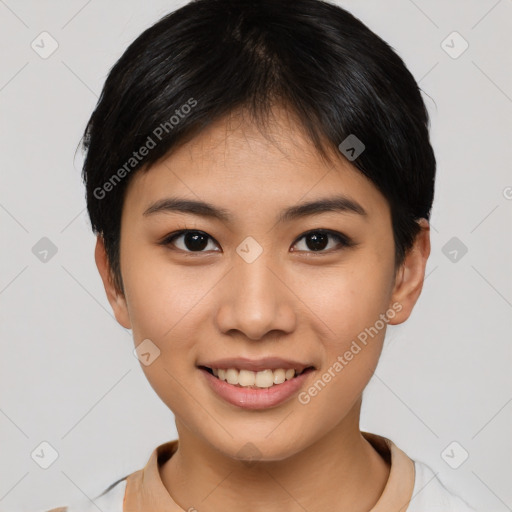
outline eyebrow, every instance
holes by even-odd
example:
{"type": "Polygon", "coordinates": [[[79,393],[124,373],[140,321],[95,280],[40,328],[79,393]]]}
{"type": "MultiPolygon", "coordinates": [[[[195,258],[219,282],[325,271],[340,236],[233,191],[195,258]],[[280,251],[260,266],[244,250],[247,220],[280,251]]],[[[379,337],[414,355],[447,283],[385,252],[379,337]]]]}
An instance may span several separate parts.
{"type": "MultiPolygon", "coordinates": [[[[312,215],[315,215],[327,212],[354,213],[366,217],[368,216],[367,212],[358,202],[344,195],[334,196],[335,197],[322,198],[292,206],[286,209],[279,214],[277,221],[282,223],[312,215]]],[[[206,202],[175,197],[171,197],[157,200],[145,210],[143,214],[145,216],[161,213],[176,212],[192,214],[207,218],[213,218],[228,223],[232,220],[232,215],[228,210],[218,207],[206,202]]]]}

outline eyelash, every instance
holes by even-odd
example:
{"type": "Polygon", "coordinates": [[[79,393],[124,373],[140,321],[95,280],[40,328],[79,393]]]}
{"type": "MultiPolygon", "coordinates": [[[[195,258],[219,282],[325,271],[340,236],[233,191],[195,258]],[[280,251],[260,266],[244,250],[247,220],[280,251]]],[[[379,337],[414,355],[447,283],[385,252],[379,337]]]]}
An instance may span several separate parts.
{"type": "MultiPolygon", "coordinates": [[[[333,249],[316,251],[309,250],[293,251],[296,252],[304,252],[316,255],[325,254],[329,254],[334,251],[355,246],[357,244],[347,236],[332,230],[322,229],[317,229],[311,230],[303,234],[298,238],[296,240],[293,245],[295,245],[303,239],[312,234],[324,234],[337,239],[337,240],[341,247],[333,249]]],[[[190,233],[196,233],[204,235],[219,245],[215,240],[215,239],[203,231],[191,229],[183,229],[170,234],[171,235],[166,236],[159,244],[160,245],[168,247],[172,250],[181,251],[188,254],[200,254],[208,251],[192,251],[169,247],[176,239],[185,234],[190,233]]]]}

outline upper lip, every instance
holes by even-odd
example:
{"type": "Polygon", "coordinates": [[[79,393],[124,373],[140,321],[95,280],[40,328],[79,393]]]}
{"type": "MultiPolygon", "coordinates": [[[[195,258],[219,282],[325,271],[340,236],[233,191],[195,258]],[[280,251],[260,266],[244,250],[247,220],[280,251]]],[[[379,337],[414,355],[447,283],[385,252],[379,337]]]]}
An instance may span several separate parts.
{"type": "Polygon", "coordinates": [[[258,359],[238,358],[226,358],[199,363],[198,366],[202,366],[214,369],[230,369],[228,368],[242,369],[256,372],[268,369],[295,369],[299,373],[305,369],[314,366],[310,364],[288,359],[284,359],[279,357],[266,357],[258,359]]]}

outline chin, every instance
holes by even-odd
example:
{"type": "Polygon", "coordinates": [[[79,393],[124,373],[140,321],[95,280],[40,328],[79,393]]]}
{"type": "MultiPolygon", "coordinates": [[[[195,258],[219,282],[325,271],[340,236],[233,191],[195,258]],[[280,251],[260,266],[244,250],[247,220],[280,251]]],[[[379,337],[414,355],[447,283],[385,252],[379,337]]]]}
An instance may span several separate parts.
{"type": "Polygon", "coordinates": [[[280,436],[273,432],[270,436],[271,429],[263,433],[248,433],[242,437],[225,438],[220,442],[211,439],[210,443],[226,457],[252,465],[258,462],[267,462],[284,460],[295,455],[301,448],[296,439],[290,436],[289,432],[283,431],[285,435],[280,436]]]}

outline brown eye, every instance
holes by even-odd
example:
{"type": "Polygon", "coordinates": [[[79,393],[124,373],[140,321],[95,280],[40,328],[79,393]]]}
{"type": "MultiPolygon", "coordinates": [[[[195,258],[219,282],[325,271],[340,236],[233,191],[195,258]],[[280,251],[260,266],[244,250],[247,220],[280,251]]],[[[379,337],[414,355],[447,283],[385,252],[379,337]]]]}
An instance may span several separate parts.
{"type": "MultiPolygon", "coordinates": [[[[210,241],[213,241],[212,237],[201,231],[183,230],[173,234],[162,241],[162,245],[173,245],[178,249],[187,252],[206,252],[204,248],[207,248],[210,241]]],[[[208,250],[214,250],[213,248],[208,250]]]]}
{"type": "Polygon", "coordinates": [[[331,252],[329,251],[340,247],[349,247],[353,245],[352,241],[346,236],[336,232],[325,230],[314,230],[302,235],[294,245],[299,244],[300,241],[304,239],[304,242],[301,249],[296,249],[296,251],[317,252],[331,252]],[[330,240],[334,240],[338,243],[330,244],[330,240]],[[325,250],[327,246],[329,250],[325,250]]]}

